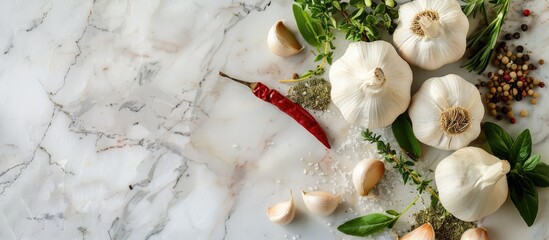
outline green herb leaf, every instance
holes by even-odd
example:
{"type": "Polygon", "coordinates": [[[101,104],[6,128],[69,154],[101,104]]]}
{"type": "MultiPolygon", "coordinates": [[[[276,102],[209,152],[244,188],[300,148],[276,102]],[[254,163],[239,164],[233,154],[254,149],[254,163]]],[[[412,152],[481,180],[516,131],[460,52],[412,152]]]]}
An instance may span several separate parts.
{"type": "Polygon", "coordinates": [[[540,161],[541,157],[541,155],[537,154],[532,156],[531,156],[527,159],[523,165],[523,170],[526,171],[530,171],[534,169],[537,166],[540,161]]]}
{"type": "Polygon", "coordinates": [[[360,236],[364,236],[372,234],[381,231],[397,220],[398,218],[379,213],[369,214],[364,216],[353,219],[344,223],[338,227],[338,230],[348,235],[360,236]]]}
{"type": "Polygon", "coordinates": [[[538,210],[538,196],[533,182],[529,178],[525,178],[515,174],[513,174],[508,177],[508,181],[510,196],[515,206],[524,220],[528,226],[531,226],[534,222],[536,218],[538,210]]]}
{"type": "Polygon", "coordinates": [[[321,31],[321,27],[318,21],[313,21],[309,13],[305,10],[298,4],[293,4],[292,7],[293,12],[296,23],[299,30],[306,42],[315,47],[319,47],[320,43],[318,39],[318,35],[320,35],[321,31]]]}
{"type": "Polygon", "coordinates": [[[532,151],[532,141],[530,133],[528,129],[526,129],[520,134],[519,135],[516,140],[513,144],[511,148],[509,159],[517,164],[522,164],[529,158],[532,151]]]}
{"type": "Polygon", "coordinates": [[[524,175],[532,181],[537,187],[549,187],[549,165],[546,164],[542,162],[539,162],[536,167],[532,170],[525,172],[524,175]]]}
{"type": "Polygon", "coordinates": [[[421,146],[418,140],[415,136],[413,132],[411,122],[407,114],[405,113],[399,116],[393,123],[391,127],[394,135],[400,147],[406,151],[408,155],[412,157],[412,159],[416,160],[420,158],[421,152],[421,146]]]}
{"type": "Polygon", "coordinates": [[[493,154],[497,157],[501,159],[506,159],[510,161],[511,167],[514,167],[515,163],[510,159],[509,160],[509,155],[511,148],[513,144],[513,140],[511,136],[502,128],[496,124],[491,122],[487,122],[481,125],[491,150],[493,154]]]}
{"type": "Polygon", "coordinates": [[[387,210],[386,213],[387,213],[394,216],[398,216],[399,214],[397,211],[393,210],[387,210]]]}

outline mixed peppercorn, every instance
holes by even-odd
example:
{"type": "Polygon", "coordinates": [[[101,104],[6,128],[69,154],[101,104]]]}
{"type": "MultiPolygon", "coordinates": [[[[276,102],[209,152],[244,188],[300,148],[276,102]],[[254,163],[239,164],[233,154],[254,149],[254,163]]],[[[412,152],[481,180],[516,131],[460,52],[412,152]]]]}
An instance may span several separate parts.
{"type": "MultiPolygon", "coordinates": [[[[477,87],[483,87],[487,88],[487,92],[484,97],[484,101],[486,104],[490,115],[499,120],[506,118],[513,124],[517,121],[514,114],[512,105],[514,101],[521,101],[528,97],[531,105],[536,105],[540,94],[536,90],[545,86],[545,83],[529,75],[532,71],[537,69],[537,66],[533,64],[528,53],[522,45],[516,46],[508,45],[506,41],[501,41],[496,49],[496,55],[492,63],[498,70],[496,71],[487,73],[488,81],[480,81],[477,87]]],[[[504,35],[504,39],[508,41],[512,39],[520,39],[520,33],[516,32],[512,34],[509,33],[504,35]]],[[[527,117],[529,112],[525,109],[518,112],[521,117],[527,117]]],[[[524,31],[528,31],[528,25],[522,24],[520,28],[524,31]]],[[[530,10],[524,10],[522,15],[526,16],[530,15],[530,10]]],[[[538,61],[539,66],[544,64],[544,60],[542,59],[538,61]]]]}

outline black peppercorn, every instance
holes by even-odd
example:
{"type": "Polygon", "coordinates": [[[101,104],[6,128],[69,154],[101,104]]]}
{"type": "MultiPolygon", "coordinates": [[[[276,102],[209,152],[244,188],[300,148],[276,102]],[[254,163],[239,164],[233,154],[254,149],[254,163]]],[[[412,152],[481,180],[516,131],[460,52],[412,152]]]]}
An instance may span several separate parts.
{"type": "Polygon", "coordinates": [[[529,70],[536,70],[537,68],[535,65],[531,64],[529,64],[528,67],[529,70]]]}
{"type": "Polygon", "coordinates": [[[523,52],[524,49],[523,46],[520,45],[516,47],[516,51],[519,52],[523,52]]]}
{"type": "Polygon", "coordinates": [[[520,38],[520,33],[519,32],[515,32],[513,35],[513,38],[518,39],[520,38]]]}
{"type": "Polygon", "coordinates": [[[518,94],[515,98],[516,101],[521,101],[523,97],[522,94],[518,94]]]}
{"type": "Polygon", "coordinates": [[[502,118],[502,115],[497,115],[496,118],[498,120],[502,120],[503,116],[502,118]]]}
{"type": "Polygon", "coordinates": [[[525,61],[529,61],[530,59],[528,54],[524,54],[522,57],[522,60],[525,61]]]}
{"type": "Polygon", "coordinates": [[[526,24],[522,24],[521,27],[522,32],[523,31],[527,31],[528,29],[528,25],[526,24]]]}
{"type": "Polygon", "coordinates": [[[501,112],[505,114],[509,111],[509,108],[507,106],[503,106],[501,109],[501,112]]]}
{"type": "Polygon", "coordinates": [[[505,48],[506,44],[507,43],[503,41],[499,43],[499,47],[501,48],[505,48]]]}
{"type": "Polygon", "coordinates": [[[524,64],[524,60],[521,58],[517,58],[519,59],[516,59],[515,63],[518,65],[523,65],[524,64]]]}
{"type": "Polygon", "coordinates": [[[504,38],[507,40],[511,40],[511,35],[512,34],[508,33],[506,34],[505,34],[504,38]]]}

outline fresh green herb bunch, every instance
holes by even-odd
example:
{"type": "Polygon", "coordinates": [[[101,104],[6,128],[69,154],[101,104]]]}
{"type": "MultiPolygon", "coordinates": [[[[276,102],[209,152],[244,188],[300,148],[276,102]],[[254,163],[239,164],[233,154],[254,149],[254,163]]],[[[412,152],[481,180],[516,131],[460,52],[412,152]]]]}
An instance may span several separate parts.
{"type": "Polygon", "coordinates": [[[527,129],[520,133],[515,140],[502,128],[496,124],[488,122],[481,125],[492,153],[498,158],[508,160],[512,169],[507,175],[507,180],[509,188],[509,193],[512,201],[527,225],[530,226],[534,223],[538,212],[538,196],[536,187],[549,187],[549,166],[541,161],[541,155],[537,154],[532,154],[532,141],[530,131],[527,129]]]}
{"type": "Polygon", "coordinates": [[[494,19],[489,22],[488,17],[486,13],[485,0],[462,0],[465,4],[462,9],[466,15],[476,17],[477,12],[480,11],[483,13],[484,21],[486,26],[479,31],[470,36],[467,40],[467,48],[473,53],[468,62],[460,67],[466,67],[469,72],[474,71],[480,74],[486,69],[494,54],[494,50],[496,46],[497,40],[500,34],[510,6],[510,0],[488,0],[496,14],[494,19]]]}
{"type": "Polygon", "coordinates": [[[335,39],[334,33],[339,31],[343,33],[348,40],[355,41],[374,41],[379,39],[382,31],[386,30],[389,34],[393,33],[397,25],[396,20],[398,17],[398,13],[394,8],[396,4],[393,0],[376,1],[372,0],[353,0],[349,1],[335,0],[295,0],[292,9],[299,31],[307,43],[316,48],[316,55],[315,62],[321,62],[315,69],[307,71],[296,79],[281,80],[281,82],[297,82],[311,77],[317,75],[322,75],[325,71],[325,64],[331,64],[333,59],[332,57],[335,47],[333,43],[335,39]]]}

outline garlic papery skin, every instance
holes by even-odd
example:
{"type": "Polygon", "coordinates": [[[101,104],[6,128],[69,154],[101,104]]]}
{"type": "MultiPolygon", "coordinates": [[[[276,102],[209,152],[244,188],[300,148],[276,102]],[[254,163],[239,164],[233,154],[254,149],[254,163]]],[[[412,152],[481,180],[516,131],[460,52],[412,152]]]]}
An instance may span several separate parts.
{"type": "Polygon", "coordinates": [[[352,177],[353,183],[359,195],[366,196],[369,192],[380,180],[383,177],[385,169],[382,161],[375,159],[364,159],[355,166],[352,173],[352,177]]]}
{"type": "Polygon", "coordinates": [[[278,203],[273,206],[268,208],[267,212],[267,216],[268,216],[271,222],[283,225],[289,224],[293,219],[295,215],[296,211],[294,204],[292,192],[290,190],[290,200],[278,203]]]}
{"type": "Polygon", "coordinates": [[[401,5],[399,9],[399,23],[393,35],[393,41],[401,56],[408,62],[421,68],[429,70],[434,70],[439,68],[446,64],[458,61],[464,55],[466,48],[466,38],[469,27],[468,19],[462,11],[458,1],[454,0],[416,0],[401,5]]]}
{"type": "Polygon", "coordinates": [[[505,201],[508,194],[508,188],[506,175],[510,170],[510,166],[507,160],[501,160],[482,149],[475,147],[466,147],[456,151],[441,161],[437,166],[435,172],[435,180],[439,194],[440,201],[444,208],[456,217],[464,221],[476,221],[493,213],[500,208],[505,201]]]}
{"type": "Polygon", "coordinates": [[[412,99],[409,110],[409,115],[412,122],[413,131],[418,140],[423,143],[440,149],[449,150],[456,150],[466,146],[472,141],[478,137],[481,131],[481,121],[484,115],[484,109],[478,89],[472,84],[457,75],[451,74],[445,76],[426,80],[412,99]]]}
{"type": "Polygon", "coordinates": [[[479,228],[473,228],[469,229],[462,234],[461,239],[462,240],[489,240],[488,233],[487,235],[487,230],[484,228],[479,228]]]}
{"type": "Polygon", "coordinates": [[[377,41],[373,42],[362,42],[350,43],[343,56],[334,62],[330,69],[329,76],[332,87],[331,94],[332,100],[339,109],[344,118],[350,123],[369,128],[378,128],[388,126],[402,113],[407,109],[411,98],[412,71],[408,64],[401,58],[391,44],[384,41],[377,41]]]}
{"type": "Polygon", "coordinates": [[[331,214],[336,209],[339,204],[340,198],[339,196],[327,192],[319,191],[308,192],[302,191],[302,195],[305,205],[312,213],[323,216],[327,216],[331,214]]]}
{"type": "Polygon", "coordinates": [[[407,234],[400,238],[400,240],[435,240],[435,233],[433,228],[431,224],[429,223],[425,223],[407,234]]]}
{"type": "Polygon", "coordinates": [[[283,23],[282,21],[277,21],[271,28],[268,34],[268,38],[267,39],[268,45],[272,52],[281,57],[286,57],[294,55],[300,52],[303,48],[299,43],[293,34],[283,23]]]}

